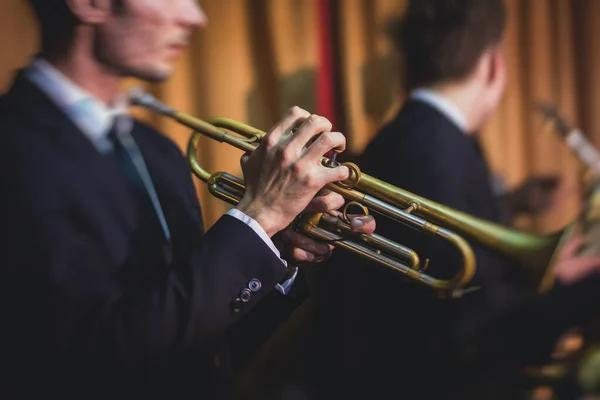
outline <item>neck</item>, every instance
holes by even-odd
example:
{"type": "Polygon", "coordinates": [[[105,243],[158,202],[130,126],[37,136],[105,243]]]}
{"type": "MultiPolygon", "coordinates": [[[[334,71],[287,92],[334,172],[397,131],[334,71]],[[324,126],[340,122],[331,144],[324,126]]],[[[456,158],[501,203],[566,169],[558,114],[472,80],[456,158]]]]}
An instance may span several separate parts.
{"type": "Polygon", "coordinates": [[[90,93],[109,106],[113,105],[117,96],[120,84],[121,78],[117,73],[99,63],[94,57],[91,45],[86,45],[86,42],[73,40],[71,43],[58,49],[52,50],[48,48],[41,52],[41,56],[43,57],[55,67],[84,90],[90,93]]]}
{"type": "Polygon", "coordinates": [[[466,82],[468,83],[449,83],[431,86],[432,87],[427,88],[433,90],[455,105],[459,109],[465,120],[466,126],[466,130],[468,134],[475,134],[479,128],[481,123],[480,110],[480,104],[479,91],[476,85],[466,82]]]}

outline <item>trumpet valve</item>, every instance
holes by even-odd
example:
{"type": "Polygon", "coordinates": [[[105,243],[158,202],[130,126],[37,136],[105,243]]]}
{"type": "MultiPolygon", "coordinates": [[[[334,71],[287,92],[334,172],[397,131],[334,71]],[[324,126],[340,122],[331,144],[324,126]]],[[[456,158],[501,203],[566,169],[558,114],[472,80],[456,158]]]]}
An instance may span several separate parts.
{"type": "Polygon", "coordinates": [[[334,150],[331,150],[329,159],[326,161],[325,165],[332,168],[337,166],[338,164],[336,160],[339,153],[340,155],[341,151],[337,149],[332,149],[334,150]]]}
{"type": "Polygon", "coordinates": [[[327,164],[330,167],[334,167],[336,165],[336,161],[337,155],[339,153],[333,152],[327,164]]]}
{"type": "Polygon", "coordinates": [[[348,189],[352,189],[356,187],[359,183],[361,179],[361,171],[359,167],[355,164],[350,162],[348,162],[341,164],[347,167],[350,171],[350,176],[345,180],[338,182],[338,184],[344,188],[348,189]]]}

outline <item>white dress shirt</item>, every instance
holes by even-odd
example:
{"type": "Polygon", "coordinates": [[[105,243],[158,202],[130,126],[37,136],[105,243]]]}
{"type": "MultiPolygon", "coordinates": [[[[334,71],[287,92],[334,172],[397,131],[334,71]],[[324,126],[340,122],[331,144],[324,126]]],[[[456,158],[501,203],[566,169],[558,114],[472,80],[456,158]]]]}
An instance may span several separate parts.
{"type": "Polygon", "coordinates": [[[410,94],[410,98],[422,101],[430,105],[448,118],[462,131],[466,133],[466,118],[459,108],[453,103],[434,90],[422,88],[414,90],[410,94]]]}
{"type": "MultiPolygon", "coordinates": [[[[117,98],[114,106],[110,108],[94,96],[84,90],[44,59],[36,57],[27,68],[26,73],[27,78],[44,92],[73,122],[89,139],[102,154],[112,151],[112,144],[107,136],[117,116],[119,116],[120,129],[131,129],[132,121],[127,111],[128,104],[125,97],[117,98]]],[[[282,262],[287,268],[287,262],[282,259],[279,251],[261,226],[255,220],[236,209],[231,209],[227,214],[243,222],[252,228],[282,262]]],[[[287,294],[297,276],[297,268],[292,277],[276,287],[282,294],[287,294]]],[[[150,182],[149,192],[154,201],[159,201],[150,182]]],[[[168,238],[169,234],[164,218],[160,218],[161,212],[159,217],[168,238]]],[[[147,172],[144,165],[143,170],[147,172]]]]}

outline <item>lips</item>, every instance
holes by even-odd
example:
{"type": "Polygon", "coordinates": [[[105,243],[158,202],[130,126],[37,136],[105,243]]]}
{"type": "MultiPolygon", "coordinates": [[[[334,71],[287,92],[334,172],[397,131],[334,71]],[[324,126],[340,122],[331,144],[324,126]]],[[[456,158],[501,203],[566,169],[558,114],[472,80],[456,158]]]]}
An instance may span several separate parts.
{"type": "Polygon", "coordinates": [[[187,48],[189,44],[189,35],[182,32],[180,34],[172,37],[172,42],[167,45],[168,53],[174,56],[176,56],[183,52],[187,48]]]}
{"type": "Polygon", "coordinates": [[[179,55],[182,51],[184,51],[187,46],[187,44],[184,44],[180,43],[178,44],[173,44],[168,46],[169,52],[175,55],[179,55]]]}

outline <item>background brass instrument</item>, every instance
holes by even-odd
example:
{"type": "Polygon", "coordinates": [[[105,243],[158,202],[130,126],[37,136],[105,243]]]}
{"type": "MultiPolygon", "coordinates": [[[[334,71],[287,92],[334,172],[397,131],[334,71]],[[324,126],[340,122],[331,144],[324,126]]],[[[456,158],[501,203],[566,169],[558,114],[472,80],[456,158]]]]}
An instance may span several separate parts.
{"type": "MultiPolygon", "coordinates": [[[[524,267],[524,280],[537,288],[542,284],[562,232],[545,235],[530,234],[477,218],[416,195],[361,172],[358,166],[352,163],[343,163],[353,172],[348,180],[328,185],[328,189],[341,194],[349,201],[348,205],[358,204],[367,212],[371,210],[426,234],[435,235],[451,242],[463,256],[463,267],[450,280],[438,280],[422,272],[427,263],[421,263],[419,256],[413,251],[378,235],[349,235],[350,229],[347,220],[326,214],[303,216],[297,227],[304,233],[354,252],[395,270],[442,293],[458,296],[475,274],[475,260],[468,239],[508,257],[524,267]]],[[[207,183],[210,193],[219,198],[235,205],[242,197],[244,190],[244,181],[226,172],[209,173],[201,167],[197,159],[197,145],[201,135],[226,143],[246,152],[253,151],[264,136],[265,132],[239,122],[225,118],[214,118],[208,121],[204,121],[169,107],[135,87],[130,94],[132,104],[143,107],[181,123],[194,131],[188,143],[187,158],[193,172],[198,178],[207,183]]],[[[331,160],[323,158],[324,165],[333,165],[331,160]]]]}
{"type": "Polygon", "coordinates": [[[600,178],[600,153],[596,148],[583,133],[580,129],[572,126],[559,114],[556,108],[550,104],[543,102],[538,102],[537,105],[539,110],[556,133],[558,133],[574,154],[586,169],[588,174],[588,179],[593,180],[600,178]]]}
{"type": "MultiPolygon", "coordinates": [[[[538,102],[538,108],[555,132],[561,136],[585,169],[584,177],[586,194],[583,211],[572,225],[572,229],[565,232],[563,240],[567,240],[577,229],[586,236],[586,241],[578,250],[578,254],[582,256],[600,256],[600,153],[597,149],[586,137],[580,129],[572,126],[562,117],[554,106],[546,103],[538,102]]],[[[551,356],[551,363],[540,368],[532,371],[537,380],[551,386],[556,386],[569,379],[574,380],[581,390],[588,395],[600,395],[600,370],[599,366],[600,354],[600,322],[597,318],[582,326],[574,327],[564,334],[557,343],[555,351],[551,356]]]]}

